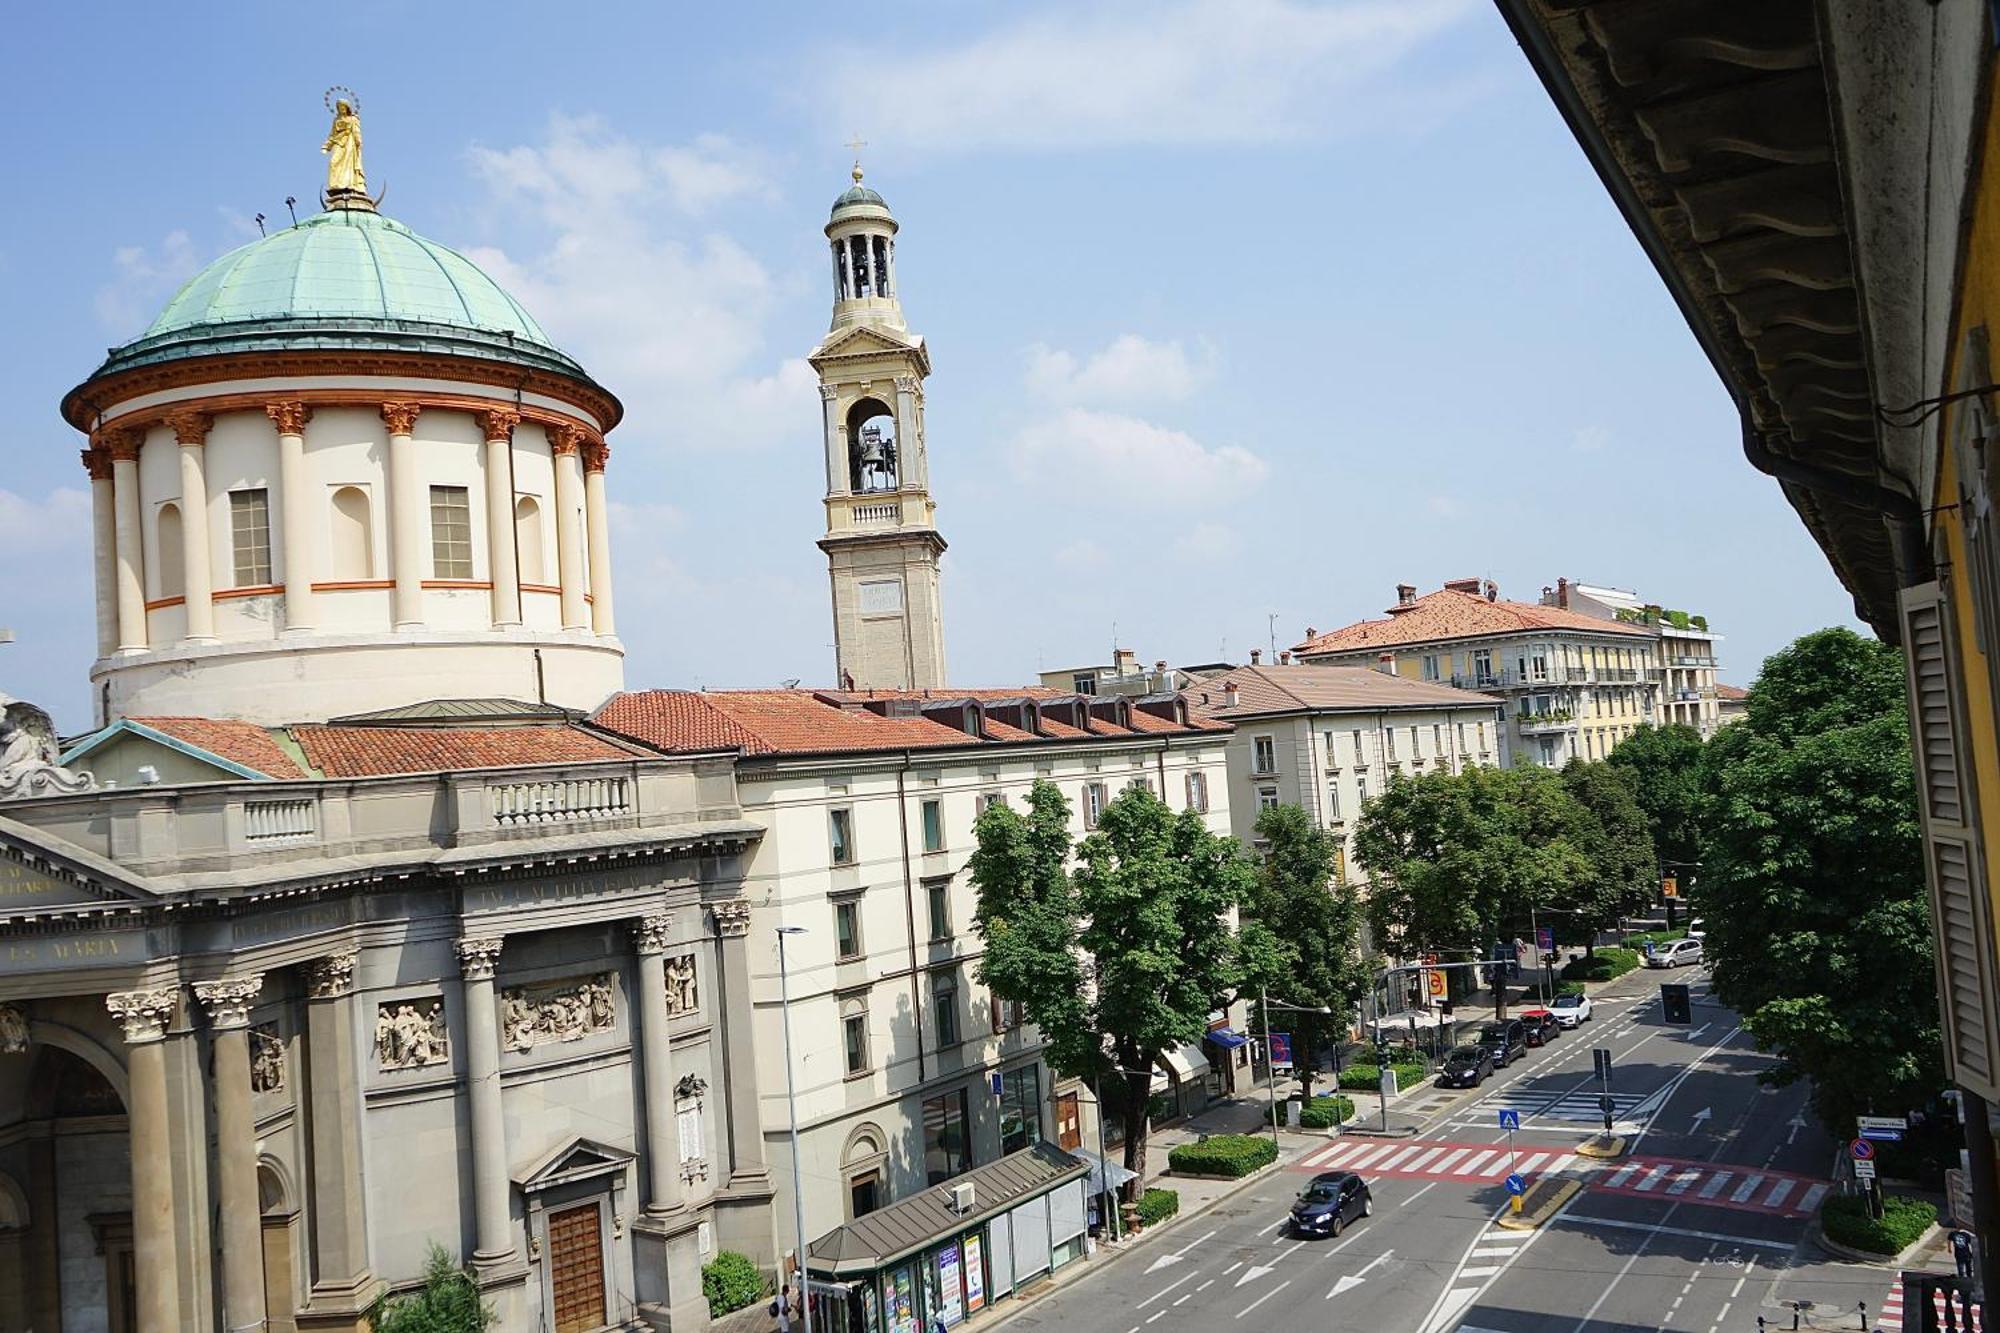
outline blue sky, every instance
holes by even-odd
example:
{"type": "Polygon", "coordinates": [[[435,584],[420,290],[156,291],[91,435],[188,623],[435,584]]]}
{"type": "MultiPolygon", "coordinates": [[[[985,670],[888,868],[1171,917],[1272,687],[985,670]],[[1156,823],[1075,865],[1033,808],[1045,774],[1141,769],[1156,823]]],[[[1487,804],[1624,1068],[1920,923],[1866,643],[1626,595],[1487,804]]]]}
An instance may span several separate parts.
{"type": "Polygon", "coordinates": [[[859,133],[868,173],[903,223],[898,256],[906,315],[933,346],[926,419],[945,556],[946,637],[955,679],[984,685],[1107,656],[1114,637],[1146,660],[1238,659],[1268,642],[1378,614],[1396,585],[1480,574],[1527,600],[1560,576],[1636,587],[1651,599],[1705,613],[1726,637],[1724,678],[1747,684],[1763,656],[1810,628],[1852,621],[1850,602],[1774,485],[1742,462],[1732,404],[1489,4],[1461,0],[1060,5],[416,6],[354,2],[334,7],[44,7],[12,25],[6,99],[12,208],[0,238],[0,431],[0,626],[0,688],[47,703],[69,729],[87,723],[91,633],[87,484],[56,401],[209,259],[318,194],[327,84],[361,94],[369,176],[390,215],[484,263],[630,410],[611,442],[619,613],[631,684],[744,686],[833,677],[821,531],[818,403],[802,358],[826,327],[830,300],[822,225],[859,133]]]}

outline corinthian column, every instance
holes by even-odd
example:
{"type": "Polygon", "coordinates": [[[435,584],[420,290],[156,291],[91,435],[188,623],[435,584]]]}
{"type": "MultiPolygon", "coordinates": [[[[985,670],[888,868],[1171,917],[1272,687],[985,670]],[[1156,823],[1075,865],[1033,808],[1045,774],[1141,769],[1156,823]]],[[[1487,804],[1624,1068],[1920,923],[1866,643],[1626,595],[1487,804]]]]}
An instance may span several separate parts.
{"type": "Polygon", "coordinates": [[[580,519],[584,501],[579,454],[584,432],[578,427],[566,423],[548,426],[548,435],[554,457],[560,592],[561,620],[563,629],[580,629],[588,627],[584,600],[585,558],[580,519]]]}
{"type": "Polygon", "coordinates": [[[838,405],[839,389],[836,385],[822,384],[819,389],[823,404],[823,428],[826,459],[827,491],[829,495],[844,495],[850,492],[850,469],[847,448],[841,423],[838,418],[838,405]]]}
{"type": "Polygon", "coordinates": [[[252,1106],[248,1027],[249,1006],[263,986],[262,975],[195,983],[194,992],[207,1010],[213,1030],[213,1077],[219,1190],[224,1330],[259,1328],[266,1314],[255,1127],[252,1106]]]}
{"type": "Polygon", "coordinates": [[[140,490],[137,463],[145,435],[142,428],[128,427],[106,431],[106,440],[112,464],[114,512],[119,651],[143,651],[148,641],[144,593],[140,490]]]}
{"type": "Polygon", "coordinates": [[[385,402],[380,410],[389,434],[388,462],[391,559],[394,588],[392,596],[392,619],[396,629],[423,629],[422,593],[425,535],[428,522],[428,506],[420,480],[412,433],[421,408],[416,402],[385,402]]]}
{"type": "Polygon", "coordinates": [[[671,926],[671,915],[661,912],[640,918],[632,928],[638,963],[639,1011],[646,1136],[647,1213],[662,1214],[681,1207],[677,1122],[673,1102],[673,1079],[668,1007],[666,1001],[665,953],[671,926]]]}
{"type": "Polygon", "coordinates": [[[512,435],[521,418],[518,411],[495,409],[480,413],[485,442],[484,473],[491,580],[491,617],[495,627],[514,628],[522,624],[514,514],[514,496],[511,461],[512,435]]]}
{"type": "Polygon", "coordinates": [[[172,1170],[164,1039],[166,1027],[173,1019],[178,995],[175,987],[109,994],[105,1000],[110,1013],[121,1022],[128,1049],[129,1102],[127,1107],[131,1157],[134,1277],[137,1290],[135,1320],[137,1333],[172,1333],[180,1321],[173,1216],[172,1170]]]}
{"type": "Polygon", "coordinates": [[[275,425],[278,435],[286,632],[311,629],[315,622],[315,608],[311,586],[313,576],[310,534],[313,529],[311,490],[303,455],[303,431],[312,411],[298,400],[267,403],[265,411],[275,425]]]}
{"type": "Polygon", "coordinates": [[[585,443],[582,449],[589,577],[591,600],[591,627],[596,634],[606,637],[615,635],[613,607],[607,496],[604,476],[609,453],[608,445],[601,441],[585,443]]]}
{"type": "Polygon", "coordinates": [[[927,466],[918,449],[917,413],[915,400],[919,382],[915,376],[899,376],[895,379],[896,397],[895,421],[897,452],[897,476],[899,487],[928,488],[927,466]]]}
{"type": "Polygon", "coordinates": [[[456,942],[461,969],[467,1083],[471,1114],[473,1188],[475,1209],[475,1264],[485,1267],[500,1265],[515,1257],[509,1206],[509,1177],[499,1071],[499,1031],[495,981],[498,960],[504,941],[499,938],[466,938],[456,942]]]}
{"type": "Polygon", "coordinates": [[[108,448],[102,441],[96,439],[80,456],[91,480],[93,544],[93,569],[96,603],[97,655],[105,658],[116,650],[119,640],[118,600],[118,574],[115,540],[116,513],[112,477],[112,462],[108,448]]]}
{"type": "Polygon", "coordinates": [[[181,486],[182,568],[186,638],[200,643],[215,639],[208,523],[209,511],[204,461],[205,440],[213,421],[206,413],[189,411],[172,414],[167,420],[178,441],[181,486]]]}
{"type": "Polygon", "coordinates": [[[753,1002],[749,982],[748,933],[751,913],[748,899],[738,898],[710,904],[717,932],[722,978],[721,1016],[726,1054],[725,1068],[731,1148],[730,1184],[762,1180],[766,1174],[757,1080],[753,1002]]]}

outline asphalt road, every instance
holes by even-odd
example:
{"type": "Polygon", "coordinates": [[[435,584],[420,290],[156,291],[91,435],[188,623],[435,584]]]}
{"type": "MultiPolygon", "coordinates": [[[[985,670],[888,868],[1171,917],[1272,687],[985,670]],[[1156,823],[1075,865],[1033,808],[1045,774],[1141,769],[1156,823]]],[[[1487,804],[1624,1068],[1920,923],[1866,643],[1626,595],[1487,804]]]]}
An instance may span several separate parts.
{"type": "Polygon", "coordinates": [[[1836,1149],[1804,1114],[1805,1088],[1766,1088],[1755,1076],[1769,1066],[1695,971],[1681,970],[1672,979],[1693,983],[1697,1008],[1692,1027],[1668,1027],[1659,1016],[1658,972],[1633,974],[1600,999],[1595,1020],[1534,1051],[1476,1091],[1415,1093],[1395,1109],[1423,1117],[1415,1139],[1339,1138],[1199,1217],[1035,1302],[1010,1321],[1012,1326],[1110,1333],[1351,1328],[1419,1333],[1581,1333],[1599,1330],[1755,1331],[1759,1314],[1789,1329],[1794,1301],[1813,1301],[1802,1327],[1863,1329],[1858,1301],[1872,1314],[1889,1288],[1888,1273],[1826,1263],[1800,1246],[1808,1216],[1828,1189],[1836,1149]],[[1334,1239],[1294,1240],[1283,1225],[1291,1198],[1316,1169],[1351,1165],[1371,1181],[1375,1214],[1334,1239]],[[1586,1186],[1549,1224],[1529,1233],[1495,1226],[1508,1204],[1503,1182],[1508,1171],[1578,1175],[1586,1186]],[[1624,1158],[1600,1165],[1572,1152],[1598,1125],[1591,1048],[1612,1049],[1617,1116],[1634,1145],[1624,1158]],[[1522,1124],[1511,1145],[1497,1123],[1502,1106],[1518,1110],[1522,1124]]]}

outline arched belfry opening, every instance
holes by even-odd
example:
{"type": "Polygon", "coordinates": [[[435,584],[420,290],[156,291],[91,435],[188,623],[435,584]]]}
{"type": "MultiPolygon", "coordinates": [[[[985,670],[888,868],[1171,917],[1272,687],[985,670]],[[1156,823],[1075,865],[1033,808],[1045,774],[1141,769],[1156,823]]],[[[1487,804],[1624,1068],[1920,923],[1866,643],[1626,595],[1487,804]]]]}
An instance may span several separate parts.
{"type": "Polygon", "coordinates": [[[900,485],[899,442],[897,438],[895,413],[891,406],[873,398],[862,398],[853,405],[847,417],[850,488],[857,493],[893,491],[900,485]]]}

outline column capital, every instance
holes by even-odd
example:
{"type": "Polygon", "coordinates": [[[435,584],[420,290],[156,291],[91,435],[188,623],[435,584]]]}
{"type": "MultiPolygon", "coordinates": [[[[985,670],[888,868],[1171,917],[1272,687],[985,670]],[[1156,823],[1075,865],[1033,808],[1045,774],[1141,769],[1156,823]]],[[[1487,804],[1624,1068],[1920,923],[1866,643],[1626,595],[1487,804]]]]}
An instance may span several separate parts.
{"type": "Polygon", "coordinates": [[[206,437],[213,425],[213,417],[207,413],[191,410],[170,413],[164,420],[173,431],[180,446],[199,446],[205,443],[206,437]]]}
{"type": "Polygon", "coordinates": [[[840,389],[839,385],[822,383],[818,386],[820,395],[824,402],[833,402],[840,396],[840,389]]]}
{"type": "Polygon", "coordinates": [[[422,410],[422,405],[413,401],[399,400],[382,403],[380,413],[391,435],[409,436],[413,431],[415,423],[422,410]]]}
{"type": "Polygon", "coordinates": [[[668,912],[655,912],[638,918],[630,924],[636,951],[642,955],[663,954],[668,946],[673,917],[668,912]]]}
{"type": "Polygon", "coordinates": [[[500,937],[473,937],[458,940],[455,944],[463,978],[470,981],[491,980],[496,973],[498,960],[505,941],[500,937]]]}
{"type": "Polygon", "coordinates": [[[104,428],[99,435],[113,462],[137,462],[145,437],[145,431],[141,427],[125,426],[104,428]]]}
{"type": "Polygon", "coordinates": [[[331,999],[350,993],[353,987],[353,977],[358,958],[358,950],[342,950],[311,961],[307,964],[309,996],[314,999],[331,999]]]}
{"type": "Polygon", "coordinates": [[[178,995],[178,986],[107,994],[105,1002],[110,1013],[122,1023],[125,1042],[135,1045],[161,1040],[174,1016],[178,995]]]}
{"type": "Polygon", "coordinates": [[[713,902],[709,905],[718,933],[725,937],[743,937],[748,933],[751,907],[747,898],[740,897],[713,902]]]}
{"type": "Polygon", "coordinates": [[[313,414],[311,408],[300,400],[279,400],[265,404],[265,412],[275,425],[279,435],[302,436],[305,426],[313,414]]]}
{"type": "Polygon", "coordinates": [[[587,440],[580,446],[585,472],[605,472],[610,452],[610,446],[602,440],[587,440]]]}
{"type": "Polygon", "coordinates": [[[484,438],[488,441],[510,441],[514,431],[523,418],[519,411],[508,409],[488,409],[478,413],[482,426],[484,438]]]}
{"type": "Polygon", "coordinates": [[[547,425],[545,429],[553,453],[558,456],[578,453],[586,436],[581,427],[569,422],[558,422],[547,425]]]}
{"type": "Polygon", "coordinates": [[[112,460],[108,447],[101,442],[93,440],[91,446],[81,451],[79,457],[91,480],[96,481],[109,481],[112,476],[112,460]]]}
{"type": "Polygon", "coordinates": [[[247,1028],[249,1006],[262,989],[263,974],[251,974],[245,976],[195,983],[193,987],[196,996],[206,1009],[212,1026],[218,1031],[247,1028]]]}
{"type": "Polygon", "coordinates": [[[914,394],[918,392],[920,385],[918,378],[914,376],[896,376],[894,383],[896,390],[900,393],[914,394]]]}

